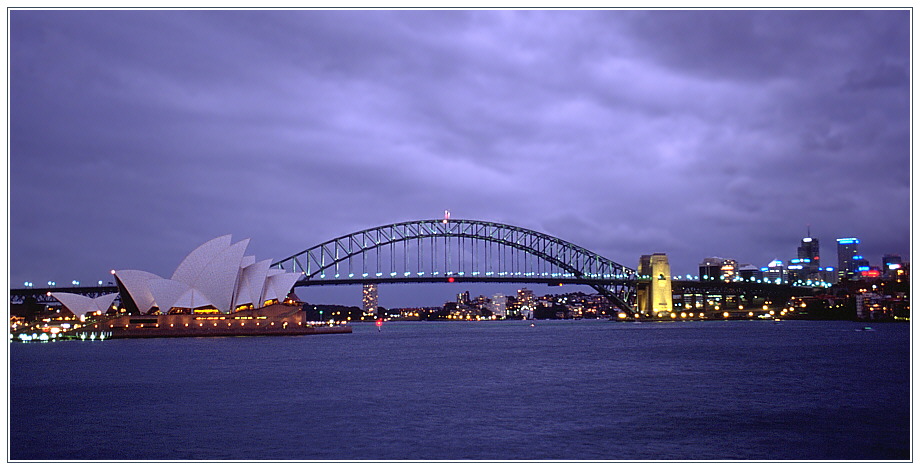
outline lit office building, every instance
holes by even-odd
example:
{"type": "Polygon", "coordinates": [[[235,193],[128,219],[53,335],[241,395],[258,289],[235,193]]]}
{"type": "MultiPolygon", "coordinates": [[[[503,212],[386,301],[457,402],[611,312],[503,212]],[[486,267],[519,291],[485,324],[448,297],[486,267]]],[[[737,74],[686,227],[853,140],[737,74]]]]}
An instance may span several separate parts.
{"type": "Polygon", "coordinates": [[[782,284],[787,282],[787,273],[783,261],[776,259],[769,263],[767,267],[761,269],[763,276],[763,280],[771,283],[782,284]]]}
{"type": "Polygon", "coordinates": [[[517,291],[517,303],[519,307],[519,311],[522,316],[527,319],[533,319],[533,315],[536,305],[532,289],[522,288],[517,291]]]}
{"type": "Polygon", "coordinates": [[[746,264],[739,267],[737,271],[738,278],[739,276],[742,282],[756,282],[762,278],[760,269],[755,266],[750,264],[746,264]]]}
{"type": "Polygon", "coordinates": [[[803,283],[808,280],[808,277],[805,264],[803,263],[801,259],[792,259],[786,268],[787,276],[787,282],[791,284],[796,284],[798,281],[803,283]]]}
{"type": "Polygon", "coordinates": [[[820,265],[820,257],[819,240],[809,236],[803,238],[800,246],[797,250],[797,260],[793,260],[793,263],[798,264],[802,266],[801,273],[802,277],[807,280],[821,280],[820,265]]]}
{"type": "Polygon", "coordinates": [[[838,278],[841,280],[858,277],[858,273],[859,261],[863,259],[858,253],[860,240],[857,238],[842,238],[837,240],[838,270],[838,278]]]}
{"type": "Polygon", "coordinates": [[[490,311],[498,318],[503,319],[507,316],[507,299],[505,295],[500,293],[492,295],[491,303],[489,307],[490,311]]]}
{"type": "Polygon", "coordinates": [[[526,288],[522,288],[517,291],[517,297],[518,303],[522,306],[526,306],[532,308],[535,306],[535,299],[532,290],[526,288]]]}
{"type": "Polygon", "coordinates": [[[699,275],[701,281],[710,281],[714,280],[718,281],[722,280],[729,281],[733,280],[735,276],[737,267],[737,261],[730,259],[726,259],[718,257],[705,258],[699,265],[699,275]]]}
{"type": "Polygon", "coordinates": [[[363,289],[363,310],[365,314],[376,318],[378,311],[378,288],[377,284],[364,284],[363,289]]]}
{"type": "Polygon", "coordinates": [[[882,259],[882,269],[884,277],[889,278],[893,278],[898,269],[902,268],[903,264],[901,256],[896,254],[885,254],[882,259]]]}

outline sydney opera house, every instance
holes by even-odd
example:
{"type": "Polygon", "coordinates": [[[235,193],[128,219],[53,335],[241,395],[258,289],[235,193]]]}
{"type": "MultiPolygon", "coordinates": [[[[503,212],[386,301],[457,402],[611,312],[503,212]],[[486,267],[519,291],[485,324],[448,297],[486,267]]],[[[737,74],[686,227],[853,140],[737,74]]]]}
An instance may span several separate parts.
{"type": "Polygon", "coordinates": [[[146,336],[188,336],[230,334],[308,334],[300,301],[288,297],[301,274],[270,268],[272,259],[257,261],[255,257],[244,255],[250,239],[232,243],[230,234],[207,241],[187,255],[168,279],[142,270],[112,270],[120,293],[91,298],[62,292],[50,293],[76,316],[98,315],[109,311],[116,296],[120,297],[120,305],[115,316],[99,318],[91,327],[112,330],[115,337],[146,336]]]}
{"type": "Polygon", "coordinates": [[[168,279],[140,270],[113,270],[121,295],[122,307],[133,313],[189,313],[196,311],[227,313],[245,309],[257,308],[284,301],[300,274],[270,268],[271,259],[256,261],[254,256],[243,256],[250,239],[231,244],[231,235],[227,235],[208,241],[188,254],[168,279]]]}

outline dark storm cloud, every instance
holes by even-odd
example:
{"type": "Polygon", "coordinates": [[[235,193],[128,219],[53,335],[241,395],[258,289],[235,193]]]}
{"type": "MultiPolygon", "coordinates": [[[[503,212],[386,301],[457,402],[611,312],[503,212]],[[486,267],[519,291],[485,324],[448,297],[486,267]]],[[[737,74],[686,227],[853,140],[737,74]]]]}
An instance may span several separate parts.
{"type": "Polygon", "coordinates": [[[759,265],[792,257],[808,223],[830,259],[835,237],[858,236],[873,263],[886,251],[909,256],[909,13],[905,11],[118,11],[13,11],[10,16],[11,281],[100,277],[111,268],[139,268],[167,276],[189,248],[225,232],[253,239],[250,253],[278,259],[341,234],[396,221],[436,217],[446,208],[456,217],[498,221],[537,229],[582,245],[623,264],[635,265],[640,254],[668,251],[676,273],[692,272],[704,256],[724,256],[759,265]]]}

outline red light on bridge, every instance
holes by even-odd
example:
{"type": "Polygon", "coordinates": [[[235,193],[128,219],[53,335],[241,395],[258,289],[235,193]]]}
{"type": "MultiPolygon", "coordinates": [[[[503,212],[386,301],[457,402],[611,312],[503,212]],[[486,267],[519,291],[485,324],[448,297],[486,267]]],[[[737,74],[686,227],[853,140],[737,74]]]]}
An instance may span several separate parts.
{"type": "Polygon", "coordinates": [[[455,282],[455,278],[453,277],[449,277],[448,280],[448,282],[452,283],[455,282]]]}

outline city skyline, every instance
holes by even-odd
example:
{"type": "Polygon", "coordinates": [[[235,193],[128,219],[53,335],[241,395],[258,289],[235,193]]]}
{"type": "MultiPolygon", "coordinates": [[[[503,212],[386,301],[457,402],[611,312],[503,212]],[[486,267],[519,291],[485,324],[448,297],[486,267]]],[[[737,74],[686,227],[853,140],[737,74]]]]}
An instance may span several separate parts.
{"type": "MultiPolygon", "coordinates": [[[[575,243],[617,262],[636,268],[640,255],[667,252],[675,275],[694,273],[703,257],[723,257],[763,267],[776,258],[789,262],[807,231],[821,242],[822,266],[836,266],[836,238],[859,237],[861,254],[874,266],[889,252],[910,260],[910,11],[720,11],[14,11],[10,11],[10,284],[110,280],[109,270],[131,267],[166,276],[189,248],[228,232],[251,240],[250,253],[277,260],[340,235],[383,224],[440,217],[447,208],[455,218],[494,221],[536,230],[575,243]]],[[[381,288],[380,304],[403,305],[385,299],[395,287],[381,288]]]]}

